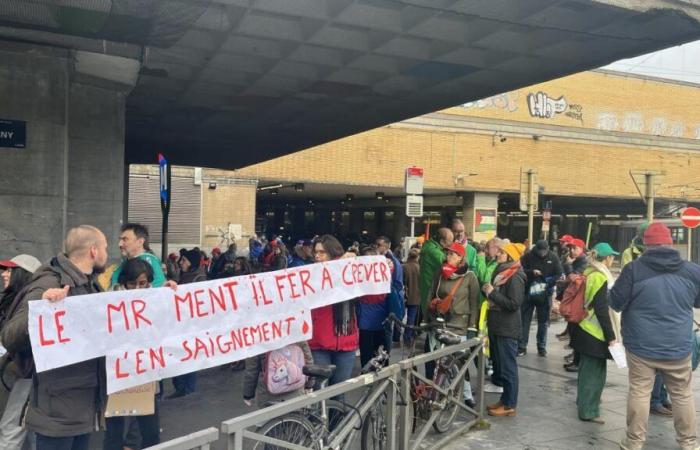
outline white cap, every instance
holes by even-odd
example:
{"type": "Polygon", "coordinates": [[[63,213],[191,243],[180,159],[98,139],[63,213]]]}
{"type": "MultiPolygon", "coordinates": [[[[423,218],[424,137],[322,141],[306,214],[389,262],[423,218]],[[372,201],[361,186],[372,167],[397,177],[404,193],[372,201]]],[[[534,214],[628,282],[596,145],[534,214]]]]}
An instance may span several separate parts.
{"type": "Polygon", "coordinates": [[[31,273],[33,273],[41,266],[41,262],[36,258],[30,255],[26,254],[22,254],[15,257],[10,260],[0,260],[0,267],[9,267],[7,268],[19,267],[31,273]]]}

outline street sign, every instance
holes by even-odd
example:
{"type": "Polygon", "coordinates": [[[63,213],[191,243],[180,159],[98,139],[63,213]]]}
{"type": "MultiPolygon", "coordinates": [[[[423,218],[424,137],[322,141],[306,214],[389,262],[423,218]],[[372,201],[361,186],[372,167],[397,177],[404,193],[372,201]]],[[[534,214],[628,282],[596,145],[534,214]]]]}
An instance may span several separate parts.
{"type": "Polygon", "coordinates": [[[19,148],[26,148],[26,121],[0,119],[0,147],[19,148]]]}
{"type": "Polygon", "coordinates": [[[681,215],[681,221],[685,227],[690,228],[697,228],[700,224],[700,210],[694,207],[689,207],[682,210],[681,215]]]}
{"type": "Polygon", "coordinates": [[[422,168],[416,167],[410,167],[406,169],[405,178],[405,193],[413,195],[422,195],[424,186],[424,172],[422,168]]]}
{"type": "Polygon", "coordinates": [[[406,195],[406,215],[409,217],[423,217],[423,196],[419,195],[406,195]]]}
{"type": "Polygon", "coordinates": [[[534,206],[535,211],[539,209],[538,200],[540,199],[538,194],[539,190],[537,182],[537,173],[535,170],[526,168],[521,168],[520,189],[520,194],[519,209],[524,212],[527,212],[529,203],[528,198],[530,191],[530,177],[533,184],[532,189],[533,197],[531,201],[534,206]]]}
{"type": "Polygon", "coordinates": [[[159,171],[160,187],[160,202],[162,214],[162,237],[161,241],[162,245],[161,254],[162,261],[165,261],[168,254],[168,243],[167,239],[168,229],[168,219],[171,203],[171,168],[167,160],[164,155],[159,153],[158,156],[159,171]]]}

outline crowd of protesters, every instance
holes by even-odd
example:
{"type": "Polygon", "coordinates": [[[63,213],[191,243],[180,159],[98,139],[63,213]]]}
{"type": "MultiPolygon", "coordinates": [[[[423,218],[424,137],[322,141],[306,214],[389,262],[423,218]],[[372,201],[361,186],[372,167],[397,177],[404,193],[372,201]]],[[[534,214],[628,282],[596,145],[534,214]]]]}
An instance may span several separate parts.
{"type": "MultiPolygon", "coordinates": [[[[20,449],[24,443],[38,449],[86,449],[96,425],[105,429],[103,448],[112,449],[143,448],[160,442],[159,402],[164,389],[162,381],[154,393],[155,413],[131,418],[103,416],[106,399],[104,358],[39,373],[33,367],[27,320],[28,301],[58,301],[71,296],[117,289],[174,288],[183,284],[277,270],[357,256],[383,255],[392,273],[390,293],[365,296],[312,310],[313,332],[311,340],[235,363],[232,368],[245,371],[241,397],[247,406],[264,406],[270,401],[303,394],[310,386],[288,382],[293,387],[282,391],[267,374],[279,358],[300,366],[311,363],[336,366],[328,384],[341,383],[356,374],[358,362],[363,366],[381,346],[388,350],[416,338],[409,329],[402,335],[385,320],[392,312],[411,325],[443,318],[446,328],[465,339],[480,337],[489,345],[487,393],[501,394],[496,402],[487,406],[489,416],[512,417],[517,415],[519,381],[517,357],[527,355],[531,321],[537,318],[536,347],[539,357],[547,357],[547,330],[560,302],[565,305],[576,286],[580,286],[584,318],[570,322],[559,336],[572,350],[564,367],[568,372],[578,372],[577,409],[580,420],[603,424],[599,406],[606,379],[607,360],[611,358],[610,347],[622,341],[628,353],[630,385],[627,434],[620,448],[637,450],[644,444],[648,414],[673,415],[679,443],[683,449],[695,448],[695,411],[690,385],[692,307],[700,307],[700,266],[680,260],[667,228],[661,222],[642,227],[622,258],[624,267],[617,283],[611,269],[619,253],[603,241],[587,249],[585,241],[566,234],[558,242],[559,253],[544,239],[532,247],[497,237],[481,243],[469,240],[463,223],[456,219],[447,227],[438,228],[433,236],[417,239],[410,250],[382,235],[372,242],[345,247],[331,234],[300,240],[290,249],[280,238],[251,238],[245,255],[238,255],[235,242],[223,252],[215,247],[209,255],[197,248],[179,250],[163,262],[150,250],[148,229],[132,222],[122,227],[118,245],[123,260],[108,266],[107,241],[101,230],[84,224],[68,231],[62,252],[44,264],[28,254],[0,262],[4,288],[0,302],[0,338],[5,349],[2,383],[9,381],[9,396],[0,424],[0,449],[20,449]]],[[[196,391],[197,372],[172,378],[173,392],[168,398],[186,397],[196,391]]],[[[462,392],[467,406],[476,405],[468,379],[462,392]]],[[[428,353],[438,344],[428,335],[423,348],[428,353]]],[[[433,368],[426,365],[427,378],[433,368]]]]}

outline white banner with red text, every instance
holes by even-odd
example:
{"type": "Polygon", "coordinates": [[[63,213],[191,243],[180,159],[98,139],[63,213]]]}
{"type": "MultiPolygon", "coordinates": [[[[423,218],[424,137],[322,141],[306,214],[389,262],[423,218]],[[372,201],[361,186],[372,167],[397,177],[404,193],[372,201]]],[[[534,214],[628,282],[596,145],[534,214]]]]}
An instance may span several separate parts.
{"type": "Polygon", "coordinates": [[[309,265],[272,272],[180,285],[176,291],[166,288],[126,290],[70,297],[55,303],[40,301],[29,301],[29,331],[36,368],[39,373],[106,355],[107,389],[109,393],[157,380],[233,362],[311,338],[312,332],[311,309],[329,305],[365,295],[386,293],[390,291],[391,275],[386,258],[381,256],[365,256],[309,265]]]}

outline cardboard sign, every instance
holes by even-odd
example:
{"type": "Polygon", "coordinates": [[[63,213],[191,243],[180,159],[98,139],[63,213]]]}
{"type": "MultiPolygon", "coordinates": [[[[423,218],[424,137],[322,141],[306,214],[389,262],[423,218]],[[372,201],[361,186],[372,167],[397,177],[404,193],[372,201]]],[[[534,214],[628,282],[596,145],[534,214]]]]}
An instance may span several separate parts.
{"type": "Polygon", "coordinates": [[[105,417],[130,416],[140,416],[151,415],[155,413],[155,408],[156,382],[152,382],[144,385],[134,387],[116,392],[108,396],[107,405],[105,411],[105,417]]]}
{"type": "Polygon", "coordinates": [[[177,292],[167,288],[128,290],[71,297],[56,303],[39,300],[29,302],[29,331],[36,368],[40,372],[99,357],[106,356],[108,393],[169,377],[204,369],[250,357],[297,342],[310,339],[312,335],[311,310],[365,295],[387,293],[390,289],[390,270],[384,256],[365,256],[309,265],[278,271],[202,282],[178,286],[177,292]]]}

